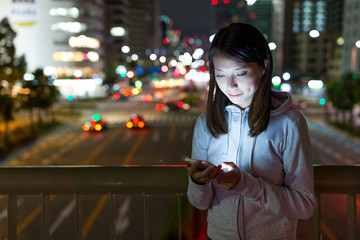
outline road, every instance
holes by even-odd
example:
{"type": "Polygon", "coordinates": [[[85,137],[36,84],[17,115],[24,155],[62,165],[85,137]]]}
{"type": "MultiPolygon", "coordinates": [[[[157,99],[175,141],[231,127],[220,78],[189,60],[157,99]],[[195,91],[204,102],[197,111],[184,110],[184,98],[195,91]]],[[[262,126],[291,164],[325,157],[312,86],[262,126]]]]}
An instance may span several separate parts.
{"type": "MultiPolygon", "coordinates": [[[[132,101],[114,102],[110,100],[99,104],[98,109],[85,112],[81,118],[50,133],[41,137],[29,145],[15,152],[3,161],[3,166],[60,165],[159,165],[173,165],[182,164],[181,159],[183,155],[190,156],[193,126],[200,112],[191,109],[186,112],[179,111],[161,112],[155,109],[155,103],[146,103],[139,101],[132,101]],[[108,124],[108,130],[98,133],[90,133],[82,131],[81,127],[83,122],[90,119],[97,112],[108,124]],[[127,129],[124,123],[130,119],[131,113],[139,113],[143,115],[146,123],[146,129],[127,129]]],[[[118,207],[117,226],[117,234],[122,239],[143,239],[143,196],[117,196],[116,203],[118,207]]],[[[108,229],[109,224],[107,214],[107,196],[87,196],[82,198],[82,205],[84,209],[83,222],[83,233],[84,239],[107,239],[108,229]]],[[[51,196],[51,210],[52,221],[51,229],[52,239],[71,239],[74,235],[74,214],[75,202],[72,196],[51,196]]],[[[36,196],[19,197],[18,222],[18,231],[19,239],[40,239],[40,198],[36,196]]],[[[150,207],[150,216],[157,216],[150,222],[152,239],[158,239],[169,217],[169,211],[163,210],[172,208],[175,198],[165,197],[151,196],[150,207]]],[[[0,216],[0,239],[6,239],[6,213],[5,208],[7,200],[4,196],[0,201],[0,205],[3,212],[0,216]]]]}
{"type": "MultiPolygon", "coordinates": [[[[140,165],[166,165],[181,164],[181,156],[190,155],[192,132],[195,121],[202,109],[191,109],[187,112],[160,112],[155,109],[155,103],[147,103],[136,101],[117,102],[107,101],[99,104],[97,110],[87,110],[79,120],[63,126],[9,155],[2,163],[5,166],[58,165],[125,165],[129,164],[140,165]],[[108,123],[109,127],[106,131],[99,133],[86,133],[81,130],[82,122],[88,120],[95,113],[100,114],[108,123]],[[126,129],[125,124],[132,112],[143,114],[147,125],[146,129],[126,129]]],[[[359,164],[360,147],[357,142],[350,140],[320,124],[317,117],[308,112],[305,112],[309,125],[314,163],[319,164],[359,164]]],[[[118,210],[116,224],[118,239],[143,239],[143,214],[142,210],[143,196],[117,196],[116,205],[118,210]]],[[[84,209],[82,217],[84,239],[88,240],[97,239],[107,239],[108,237],[107,196],[85,196],[81,200],[84,209]]],[[[75,202],[72,196],[51,196],[51,229],[52,239],[73,239],[74,234],[74,212],[75,202]]],[[[346,217],[345,196],[324,196],[322,200],[324,221],[322,225],[323,239],[345,239],[346,225],[346,217]]],[[[40,196],[25,196],[18,199],[18,237],[23,240],[40,239],[40,196]]],[[[151,221],[151,239],[159,239],[169,219],[169,212],[162,209],[171,209],[175,201],[170,196],[164,201],[163,196],[152,196],[150,215],[156,217],[155,221],[151,221]]],[[[6,197],[0,197],[0,240],[6,239],[6,197]]],[[[311,221],[299,221],[298,239],[312,239],[311,221]]]]}

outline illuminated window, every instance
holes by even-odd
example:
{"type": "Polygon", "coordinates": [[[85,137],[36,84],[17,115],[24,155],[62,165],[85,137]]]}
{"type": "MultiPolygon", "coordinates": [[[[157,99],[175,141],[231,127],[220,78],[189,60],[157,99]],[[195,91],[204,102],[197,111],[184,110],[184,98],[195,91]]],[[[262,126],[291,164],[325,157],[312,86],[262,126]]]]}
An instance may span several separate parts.
{"type": "Polygon", "coordinates": [[[84,23],[74,22],[59,22],[51,25],[51,30],[54,31],[59,31],[73,33],[79,33],[83,31],[86,31],[87,29],[86,25],[84,23]]]}
{"type": "Polygon", "coordinates": [[[53,8],[49,10],[49,15],[54,16],[60,16],[67,17],[78,18],[79,16],[79,10],[77,8],[73,7],[74,8],[53,8]]]}
{"type": "Polygon", "coordinates": [[[69,42],[69,46],[73,48],[92,48],[96,49],[100,47],[100,42],[98,39],[85,36],[86,35],[81,35],[77,37],[75,36],[70,37],[69,42]]]}
{"type": "Polygon", "coordinates": [[[73,52],[68,52],[62,51],[64,52],[54,52],[52,57],[54,61],[61,62],[80,62],[84,60],[84,58],[83,53],[79,51],[73,52]]]}

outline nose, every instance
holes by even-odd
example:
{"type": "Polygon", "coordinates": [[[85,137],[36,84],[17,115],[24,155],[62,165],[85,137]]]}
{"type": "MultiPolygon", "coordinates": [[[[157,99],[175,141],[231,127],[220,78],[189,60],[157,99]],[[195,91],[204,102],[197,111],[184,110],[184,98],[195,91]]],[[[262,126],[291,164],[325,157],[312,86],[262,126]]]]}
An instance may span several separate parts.
{"type": "Polygon", "coordinates": [[[236,80],[234,75],[231,75],[231,77],[229,77],[228,82],[228,86],[231,88],[237,88],[238,86],[238,84],[236,80]]]}

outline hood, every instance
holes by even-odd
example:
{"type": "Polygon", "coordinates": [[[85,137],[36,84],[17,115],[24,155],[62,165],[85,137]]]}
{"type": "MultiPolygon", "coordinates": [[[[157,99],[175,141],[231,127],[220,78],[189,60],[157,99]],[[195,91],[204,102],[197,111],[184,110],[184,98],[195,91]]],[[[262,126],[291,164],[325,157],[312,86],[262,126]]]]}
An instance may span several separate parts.
{"type": "Polygon", "coordinates": [[[285,112],[291,108],[292,102],[291,95],[287,92],[272,92],[272,109],[270,115],[271,116],[275,116],[281,113],[285,112]]]}
{"type": "MultiPolygon", "coordinates": [[[[249,159],[249,164],[242,166],[242,163],[236,163],[237,165],[242,167],[251,171],[252,167],[252,151],[256,143],[256,137],[249,137],[250,128],[248,124],[248,117],[249,107],[243,110],[235,105],[231,104],[225,107],[225,117],[227,120],[229,133],[223,137],[227,138],[225,144],[225,150],[224,157],[228,155],[229,152],[236,152],[239,144],[244,145],[249,147],[241,149],[238,153],[247,157],[244,159],[249,159]]],[[[290,94],[286,92],[272,92],[272,108],[270,116],[275,116],[285,112],[290,109],[292,103],[290,94]]]]}

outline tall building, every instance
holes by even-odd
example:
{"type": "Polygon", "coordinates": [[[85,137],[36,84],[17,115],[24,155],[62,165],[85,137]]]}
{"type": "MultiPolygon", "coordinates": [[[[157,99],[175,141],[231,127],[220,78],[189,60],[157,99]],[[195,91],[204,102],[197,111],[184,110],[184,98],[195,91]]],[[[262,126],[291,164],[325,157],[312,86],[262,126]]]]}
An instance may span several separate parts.
{"type": "Polygon", "coordinates": [[[272,27],[272,5],[272,0],[257,0],[253,5],[247,6],[247,22],[252,25],[256,27],[262,32],[264,36],[268,41],[272,41],[271,39],[272,31],[271,33],[272,27]]]}
{"type": "Polygon", "coordinates": [[[99,86],[101,82],[100,75],[103,68],[103,52],[101,44],[103,40],[103,25],[101,21],[103,17],[102,7],[103,9],[102,0],[86,1],[75,1],[25,0],[2,0],[0,11],[0,18],[8,17],[11,25],[17,33],[15,41],[16,51],[16,55],[25,55],[29,72],[33,71],[37,68],[43,68],[45,73],[52,76],[57,79],[90,79],[90,81],[82,81],[83,86],[81,89],[77,87],[72,86],[72,84],[79,85],[78,81],[66,82],[57,81],[61,86],[60,92],[66,95],[72,95],[82,97],[101,94],[101,90],[99,86]]]}
{"type": "Polygon", "coordinates": [[[273,56],[274,67],[274,75],[281,75],[284,71],[283,66],[284,58],[285,38],[285,34],[290,32],[286,30],[285,12],[286,2],[281,0],[273,0],[272,3],[273,4],[272,8],[272,12],[271,41],[275,44],[275,48],[272,52],[273,56]]]}
{"type": "Polygon", "coordinates": [[[130,13],[129,4],[130,6],[129,0],[105,0],[104,3],[104,51],[104,55],[105,65],[108,66],[112,60],[118,63],[124,60],[124,55],[121,49],[123,46],[128,44],[129,35],[130,13]]]}
{"type": "Polygon", "coordinates": [[[360,52],[359,48],[355,45],[358,40],[360,40],[360,27],[359,29],[360,22],[360,18],[359,14],[360,10],[360,0],[345,0],[344,10],[346,13],[343,19],[343,34],[344,44],[342,50],[342,64],[341,68],[342,72],[351,71],[359,72],[360,67],[360,52]]]}
{"type": "Polygon", "coordinates": [[[284,49],[284,58],[283,67],[285,71],[289,71],[296,79],[303,79],[318,78],[324,80],[332,78],[340,73],[340,63],[339,58],[341,54],[341,47],[338,40],[341,38],[343,9],[342,4],[343,0],[312,0],[291,0],[286,2],[285,11],[285,25],[290,22],[291,28],[285,26],[284,49]]]}

